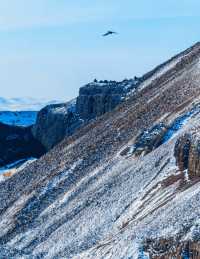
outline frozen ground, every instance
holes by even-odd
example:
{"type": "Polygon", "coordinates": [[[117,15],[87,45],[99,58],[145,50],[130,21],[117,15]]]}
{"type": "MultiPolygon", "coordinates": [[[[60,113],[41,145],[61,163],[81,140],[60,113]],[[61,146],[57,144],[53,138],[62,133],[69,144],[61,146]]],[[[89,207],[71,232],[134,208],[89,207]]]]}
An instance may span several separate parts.
{"type": "Polygon", "coordinates": [[[18,112],[4,111],[0,111],[0,122],[1,122],[5,124],[17,126],[29,126],[35,124],[37,116],[37,112],[33,111],[24,111],[18,112]]]}
{"type": "MultiPolygon", "coordinates": [[[[117,158],[111,170],[105,174],[101,187],[106,186],[113,186],[109,190],[109,200],[105,200],[105,196],[99,198],[98,203],[102,205],[100,210],[92,208],[93,214],[89,221],[93,225],[87,227],[97,226],[94,222],[98,222],[98,227],[100,223],[107,229],[112,229],[111,234],[108,233],[106,238],[95,246],[74,258],[100,258],[104,259],[111,258],[139,258],[141,248],[146,239],[174,238],[179,233],[183,232],[183,239],[192,240],[192,233],[199,229],[199,221],[200,209],[197,205],[200,198],[200,183],[198,182],[189,188],[180,191],[180,178],[178,177],[172,184],[166,185],[166,183],[173,175],[177,177],[180,173],[176,165],[174,155],[174,145],[178,137],[184,133],[193,130],[199,129],[200,125],[200,115],[196,114],[194,117],[189,119],[188,123],[179,128],[176,133],[164,144],[148,155],[138,160],[134,159],[124,160],[117,158]],[[109,208],[104,213],[101,211],[107,207],[109,208]],[[102,218],[104,214],[106,219],[102,218]],[[107,226],[104,225],[107,221],[107,226]]],[[[81,222],[81,217],[77,222],[81,222]]],[[[188,178],[184,180],[187,182],[188,178]]]]}
{"type": "MultiPolygon", "coordinates": [[[[38,190],[31,199],[29,195],[24,195],[18,200],[17,204],[13,204],[13,209],[17,206],[18,210],[24,207],[18,216],[19,220],[25,219],[39,202],[43,208],[27,230],[9,237],[6,248],[13,247],[18,251],[26,251],[23,258],[29,258],[31,252],[32,258],[38,258],[42,255],[46,258],[99,258],[103,259],[112,258],[136,258],[143,253],[142,246],[146,238],[172,237],[184,230],[184,226],[188,226],[185,236],[191,237],[200,214],[200,209],[196,205],[200,197],[200,184],[198,183],[188,189],[179,191],[179,179],[170,185],[164,184],[169,177],[180,174],[175,162],[174,153],[174,145],[178,137],[186,132],[200,128],[200,116],[197,112],[166,142],[150,154],[140,158],[124,158],[118,155],[114,157],[108,164],[103,164],[91,172],[84,178],[69,189],[67,187],[73,179],[74,170],[84,161],[79,160],[68,170],[57,176],[53,177],[38,190]],[[68,191],[62,192],[63,184],[68,191]]],[[[0,219],[0,228],[4,230],[0,235],[0,239],[12,229],[12,219],[6,210],[0,219]]],[[[144,258],[149,258],[146,253],[144,258]]]]}
{"type": "Polygon", "coordinates": [[[6,180],[6,179],[10,177],[14,174],[20,170],[22,170],[27,166],[36,160],[35,158],[30,158],[26,159],[22,159],[15,162],[7,165],[3,167],[0,167],[0,181],[6,180]]]}

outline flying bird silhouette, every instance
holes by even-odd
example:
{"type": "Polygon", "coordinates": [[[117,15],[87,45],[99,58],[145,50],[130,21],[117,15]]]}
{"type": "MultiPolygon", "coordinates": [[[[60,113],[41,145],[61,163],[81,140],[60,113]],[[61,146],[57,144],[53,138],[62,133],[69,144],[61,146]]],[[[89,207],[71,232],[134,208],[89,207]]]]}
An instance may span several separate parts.
{"type": "Polygon", "coordinates": [[[113,34],[117,34],[118,33],[113,31],[109,31],[102,35],[103,37],[108,36],[113,34]]]}

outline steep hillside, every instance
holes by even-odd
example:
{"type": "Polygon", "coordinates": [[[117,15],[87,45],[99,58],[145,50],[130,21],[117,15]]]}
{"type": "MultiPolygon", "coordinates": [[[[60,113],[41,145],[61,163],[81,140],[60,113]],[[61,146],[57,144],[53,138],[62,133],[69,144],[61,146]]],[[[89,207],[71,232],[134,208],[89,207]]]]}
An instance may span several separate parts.
{"type": "Polygon", "coordinates": [[[137,90],[126,96],[127,100],[109,112],[82,128],[72,136],[65,139],[44,156],[10,178],[0,182],[0,258],[111,258],[169,258],[174,255],[181,256],[191,253],[198,253],[200,237],[199,217],[200,181],[199,161],[200,97],[200,42],[145,75],[137,90]]]}
{"type": "Polygon", "coordinates": [[[35,161],[36,159],[32,157],[27,158],[29,159],[21,159],[14,162],[15,163],[8,164],[5,166],[0,168],[0,181],[3,181],[10,177],[14,174],[23,169],[31,163],[35,161]]]}

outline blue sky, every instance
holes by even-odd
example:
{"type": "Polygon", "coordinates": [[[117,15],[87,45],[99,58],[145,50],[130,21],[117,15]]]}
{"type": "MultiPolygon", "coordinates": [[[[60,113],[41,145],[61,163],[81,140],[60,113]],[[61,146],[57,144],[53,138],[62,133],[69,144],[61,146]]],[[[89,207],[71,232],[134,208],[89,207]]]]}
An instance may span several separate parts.
{"type": "Polygon", "coordinates": [[[130,0],[78,0],[74,1],[62,0],[0,0],[0,97],[23,97],[28,96],[37,98],[58,99],[68,100],[77,95],[79,87],[95,78],[102,79],[120,80],[141,75],[185,48],[200,40],[200,12],[200,0],[142,0],[138,1],[130,0]],[[104,38],[100,35],[110,29],[118,31],[120,35],[104,38]]]}

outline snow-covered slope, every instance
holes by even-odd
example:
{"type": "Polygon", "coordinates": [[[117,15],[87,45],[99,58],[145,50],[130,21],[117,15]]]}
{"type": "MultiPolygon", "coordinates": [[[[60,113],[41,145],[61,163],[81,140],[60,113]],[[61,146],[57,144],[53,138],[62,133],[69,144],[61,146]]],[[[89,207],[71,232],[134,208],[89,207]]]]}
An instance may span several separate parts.
{"type": "MultiPolygon", "coordinates": [[[[196,178],[189,174],[189,170],[181,170],[177,163],[175,152],[175,147],[177,142],[184,133],[198,133],[200,128],[200,42],[187,51],[185,55],[178,55],[169,67],[168,62],[162,66],[163,73],[155,75],[151,74],[154,79],[150,81],[125,102],[113,111],[108,113],[81,129],[71,137],[66,139],[40,159],[34,162],[23,170],[16,173],[6,181],[0,183],[0,258],[67,258],[136,259],[155,256],[156,251],[153,244],[157,242],[162,248],[162,240],[168,240],[167,252],[178,244],[190,241],[196,242],[200,241],[199,217],[200,213],[199,203],[200,195],[200,173],[197,160],[195,162],[197,173],[196,178]]],[[[194,156],[200,161],[198,141],[194,156]]],[[[187,153],[187,144],[183,149],[186,153],[182,153],[183,159],[187,153]]]]}
{"type": "Polygon", "coordinates": [[[23,169],[31,163],[35,161],[36,159],[31,157],[30,158],[24,159],[19,160],[13,163],[6,165],[8,166],[0,167],[0,181],[4,181],[10,177],[14,174],[23,169]]]}
{"type": "MultiPolygon", "coordinates": [[[[200,124],[200,112],[193,117],[164,144],[148,155],[135,159],[131,157],[124,160],[120,157],[115,157],[111,167],[104,172],[104,177],[101,176],[101,186],[91,186],[90,196],[93,192],[97,193],[101,189],[106,189],[106,186],[111,186],[103,197],[98,197],[98,204],[101,204],[100,208],[94,204],[88,210],[86,222],[90,222],[88,233],[93,229],[93,233],[97,232],[96,228],[107,229],[104,238],[94,246],[83,252],[74,258],[142,258],[147,240],[162,240],[179,239],[179,242],[187,240],[193,241],[193,235],[199,233],[199,220],[200,208],[198,204],[200,197],[200,181],[190,179],[186,173],[182,173],[177,166],[174,155],[174,146],[178,138],[186,132],[193,130],[199,130],[200,124]],[[104,197],[109,195],[109,200],[104,197]],[[93,211],[92,216],[89,211],[93,211]]],[[[81,226],[83,219],[78,217],[75,221],[81,226]]],[[[148,257],[149,259],[151,254],[145,253],[148,257]]],[[[79,196],[76,200],[84,199],[79,196]]]]}

